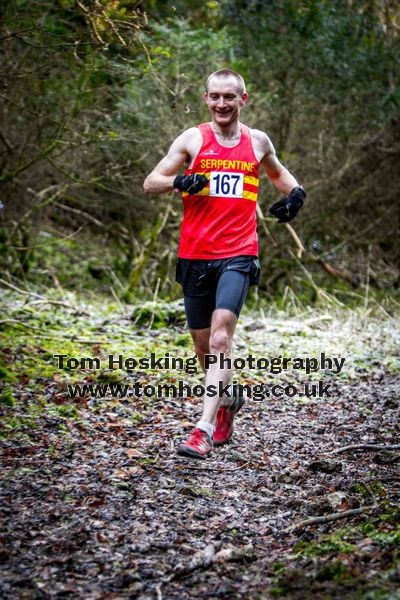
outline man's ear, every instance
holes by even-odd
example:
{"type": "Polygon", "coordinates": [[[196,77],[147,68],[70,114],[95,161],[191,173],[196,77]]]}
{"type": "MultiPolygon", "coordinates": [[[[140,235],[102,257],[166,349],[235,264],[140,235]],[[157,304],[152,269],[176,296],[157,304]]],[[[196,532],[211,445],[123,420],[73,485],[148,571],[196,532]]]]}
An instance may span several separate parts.
{"type": "Polygon", "coordinates": [[[207,104],[208,102],[208,92],[204,92],[204,98],[206,102],[207,104]]]}
{"type": "Polygon", "coordinates": [[[245,92],[244,93],[242,96],[241,100],[241,104],[242,108],[246,103],[248,98],[248,94],[249,93],[245,92]]]}

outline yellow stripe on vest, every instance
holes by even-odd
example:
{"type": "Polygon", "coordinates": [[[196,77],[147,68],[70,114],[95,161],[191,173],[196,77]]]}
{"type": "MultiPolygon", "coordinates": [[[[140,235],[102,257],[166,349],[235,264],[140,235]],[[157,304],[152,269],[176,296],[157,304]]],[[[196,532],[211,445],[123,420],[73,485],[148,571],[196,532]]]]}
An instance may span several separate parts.
{"type": "MultiPolygon", "coordinates": [[[[258,194],[247,190],[243,190],[243,198],[248,199],[252,201],[257,201],[258,194]]],[[[204,189],[193,195],[195,196],[209,196],[209,190],[208,188],[204,188],[204,189]]],[[[186,192],[182,192],[182,198],[186,198],[189,194],[186,192]]]]}
{"type": "Polygon", "coordinates": [[[259,185],[259,179],[255,177],[251,176],[245,176],[244,178],[244,182],[251,185],[258,187],[259,185]]]}
{"type": "Polygon", "coordinates": [[[209,188],[207,187],[205,188],[204,188],[195,194],[190,194],[187,192],[182,192],[182,198],[184,198],[189,195],[199,196],[197,195],[204,196],[208,196],[209,194],[209,188]]]}
{"type": "Polygon", "coordinates": [[[256,193],[245,190],[243,192],[243,198],[245,198],[256,202],[257,200],[258,194],[256,193]]]}

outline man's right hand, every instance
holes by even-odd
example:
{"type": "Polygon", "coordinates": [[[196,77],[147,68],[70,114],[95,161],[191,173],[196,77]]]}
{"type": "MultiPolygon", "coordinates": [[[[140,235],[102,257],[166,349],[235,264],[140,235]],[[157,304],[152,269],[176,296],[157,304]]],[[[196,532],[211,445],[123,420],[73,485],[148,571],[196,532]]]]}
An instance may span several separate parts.
{"type": "Polygon", "coordinates": [[[175,189],[193,194],[195,194],[202,190],[207,184],[208,180],[206,176],[196,173],[187,176],[181,175],[177,175],[174,180],[173,185],[175,189]]]}

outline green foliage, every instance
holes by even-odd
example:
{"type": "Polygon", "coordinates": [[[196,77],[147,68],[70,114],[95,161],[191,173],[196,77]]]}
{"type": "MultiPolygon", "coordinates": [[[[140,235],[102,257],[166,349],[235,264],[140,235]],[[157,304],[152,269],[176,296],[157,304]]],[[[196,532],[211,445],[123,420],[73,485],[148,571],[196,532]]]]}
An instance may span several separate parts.
{"type": "Polygon", "coordinates": [[[7,383],[3,385],[3,388],[0,397],[0,403],[6,406],[11,407],[15,406],[15,400],[14,396],[12,392],[12,387],[7,383]]]}
{"type": "Polygon", "coordinates": [[[317,581],[339,581],[348,575],[350,571],[341,561],[337,560],[325,565],[319,569],[315,577],[317,581]]]}
{"type": "Polygon", "coordinates": [[[1,366],[0,367],[0,381],[4,382],[5,383],[15,383],[16,379],[15,375],[11,370],[11,369],[1,366]]]}
{"type": "Polygon", "coordinates": [[[79,412],[75,405],[63,404],[65,405],[55,405],[51,412],[58,415],[62,417],[75,419],[79,417],[79,412]]]}
{"type": "Polygon", "coordinates": [[[134,307],[131,318],[136,325],[152,325],[157,328],[163,327],[169,324],[185,323],[186,319],[183,306],[181,303],[168,303],[160,301],[156,303],[152,302],[147,302],[140,306],[134,307]]]}
{"type": "Polygon", "coordinates": [[[346,536],[349,532],[340,530],[330,535],[324,536],[317,542],[310,543],[304,542],[300,542],[294,549],[303,556],[311,557],[320,556],[336,552],[343,553],[349,553],[353,552],[355,547],[354,544],[348,542],[346,536]]]}
{"type": "MultiPolygon", "coordinates": [[[[399,546],[400,538],[399,518],[400,514],[400,509],[390,507],[388,512],[384,512],[375,517],[367,519],[356,526],[350,526],[339,528],[328,534],[323,535],[310,543],[302,541],[295,546],[295,550],[299,556],[306,557],[318,557],[327,556],[337,553],[342,553],[346,554],[355,552],[357,549],[357,542],[366,536],[372,540],[372,543],[382,547],[391,547],[395,548],[399,546]]],[[[367,490],[362,490],[363,486],[359,486],[361,491],[358,491],[354,484],[351,489],[356,493],[361,493],[367,490]]]]}
{"type": "Polygon", "coordinates": [[[118,370],[112,370],[106,369],[108,370],[103,370],[99,373],[97,378],[96,378],[99,383],[107,384],[120,383],[125,383],[126,378],[125,373],[118,370]]]}
{"type": "MultiPolygon", "coordinates": [[[[396,570],[398,566],[399,530],[399,509],[389,506],[386,511],[368,518],[360,523],[335,529],[330,533],[315,537],[311,542],[301,541],[295,547],[296,555],[290,554],[290,561],[275,563],[273,567],[274,575],[272,583],[271,594],[275,597],[284,597],[303,598],[306,589],[309,597],[324,598],[352,594],[351,589],[356,589],[354,598],[382,599],[391,597],[392,586],[396,581],[396,570]],[[365,565],[374,560],[383,551],[385,555],[385,564],[366,579],[365,575],[365,565]],[[304,570],[292,567],[293,557],[299,565],[305,566],[304,570]],[[312,569],[307,568],[312,563],[312,569]]],[[[353,485],[353,492],[361,493],[363,485],[357,488],[353,485]]]]}
{"type": "MultiPolygon", "coordinates": [[[[145,198],[142,185],[145,176],[163,156],[177,133],[209,117],[202,96],[207,74],[226,66],[242,72],[251,95],[242,116],[245,122],[269,133],[281,159],[311,192],[295,226],[309,251],[317,237],[320,257],[357,280],[356,286],[365,282],[368,261],[376,263],[379,273],[370,284],[382,290],[398,284],[396,223],[392,217],[399,185],[396,135],[400,93],[397,83],[399,38],[394,4],[361,1],[295,0],[227,0],[166,3],[154,0],[139,3],[128,0],[105,0],[100,3],[40,0],[32,4],[24,0],[11,0],[3,9],[4,32],[0,48],[10,67],[2,73],[4,120],[2,125],[0,182],[5,209],[0,211],[0,265],[12,275],[49,284],[56,270],[58,282],[68,288],[91,286],[110,289],[121,278],[128,298],[150,296],[160,278],[160,296],[175,296],[172,257],[176,252],[181,207],[177,198],[145,198]],[[83,228],[84,237],[92,227],[101,235],[101,243],[114,255],[88,261],[84,251],[79,264],[68,261],[68,243],[43,244],[42,230],[60,239],[83,228]],[[173,209],[163,230],[147,245],[147,236],[158,231],[157,220],[171,201],[173,209]],[[47,274],[46,262],[53,261],[54,270],[47,274]],[[159,259],[168,247],[168,258],[159,259]]],[[[283,295],[288,287],[308,303],[318,303],[318,293],[287,251],[288,230],[269,221],[268,226],[281,246],[274,248],[262,229],[259,233],[264,274],[260,295],[283,295]]],[[[332,282],[313,257],[307,267],[322,288],[332,282]]],[[[340,277],[335,280],[341,298],[355,303],[352,284],[340,277]]],[[[263,212],[275,196],[262,182],[260,202],[263,212]]]]}

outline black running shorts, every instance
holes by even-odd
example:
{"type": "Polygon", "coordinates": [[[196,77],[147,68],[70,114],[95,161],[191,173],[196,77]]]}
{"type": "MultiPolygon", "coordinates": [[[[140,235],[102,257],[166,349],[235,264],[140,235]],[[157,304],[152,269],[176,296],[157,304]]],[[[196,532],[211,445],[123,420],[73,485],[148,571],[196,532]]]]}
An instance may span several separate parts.
{"type": "Polygon", "coordinates": [[[253,256],[243,255],[224,259],[190,259],[178,258],[176,269],[176,280],[183,288],[185,308],[187,320],[190,329],[201,329],[210,327],[213,310],[217,308],[224,308],[230,310],[238,317],[246,297],[248,286],[259,284],[260,274],[260,265],[257,257],[253,256]]]}

